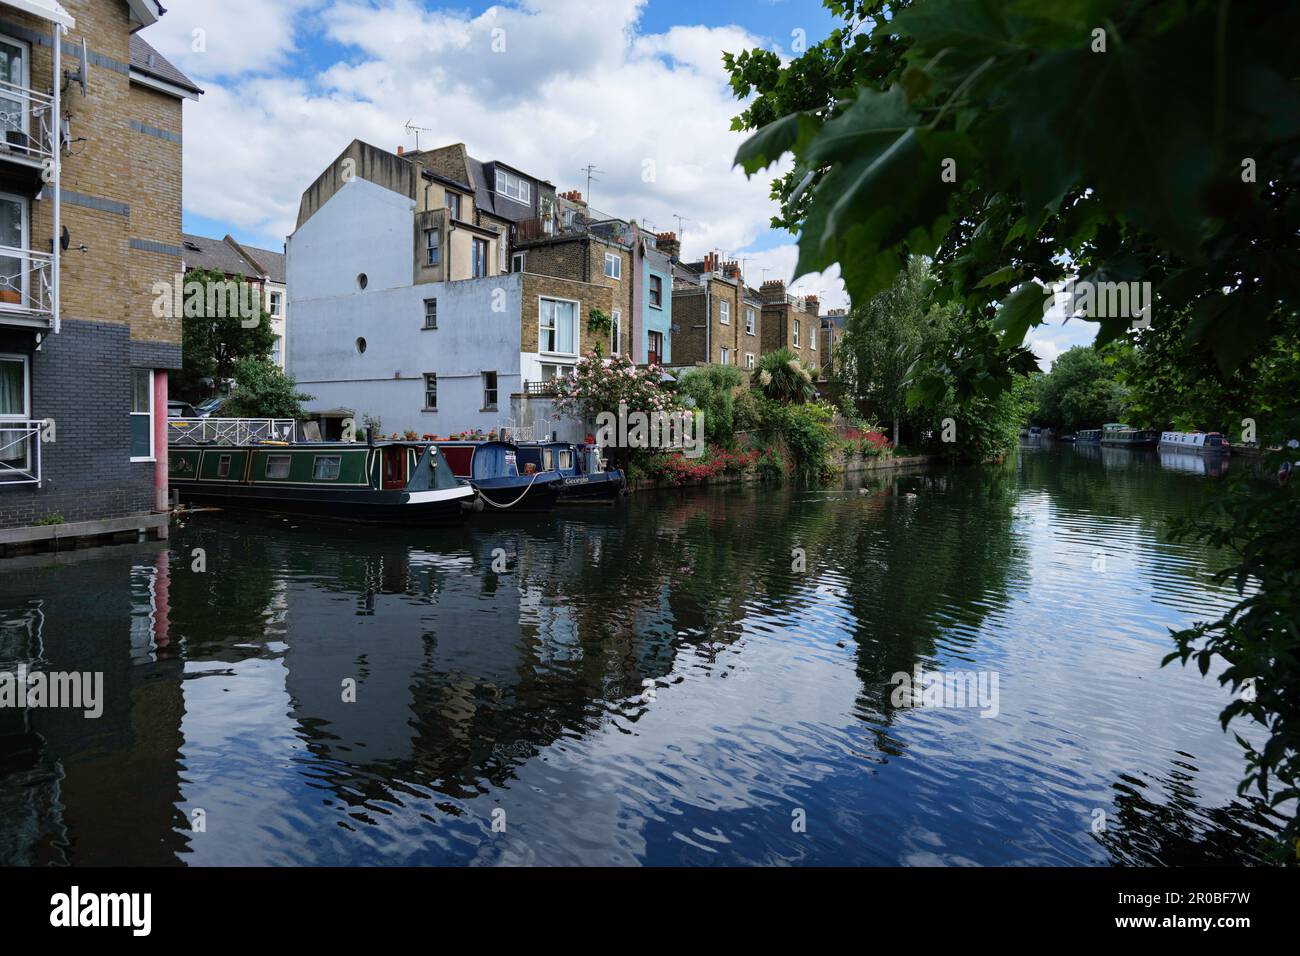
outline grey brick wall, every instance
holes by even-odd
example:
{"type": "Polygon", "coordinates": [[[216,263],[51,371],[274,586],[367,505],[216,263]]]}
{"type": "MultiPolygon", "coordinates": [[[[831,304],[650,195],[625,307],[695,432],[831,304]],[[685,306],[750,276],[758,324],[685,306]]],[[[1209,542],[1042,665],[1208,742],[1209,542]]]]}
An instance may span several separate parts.
{"type": "MultiPolygon", "coordinates": [[[[0,351],[28,353],[31,359],[32,419],[54,418],[57,441],[42,445],[42,487],[0,485],[0,528],[23,527],[57,512],[68,522],[125,516],[152,510],[154,463],[130,461],[129,426],[131,365],[144,366],[152,351],[130,341],[127,325],[64,320],[59,335],[48,335],[39,351],[31,351],[32,334],[13,331],[0,333],[0,351]]],[[[156,350],[162,359],[174,346],[156,350]]]]}

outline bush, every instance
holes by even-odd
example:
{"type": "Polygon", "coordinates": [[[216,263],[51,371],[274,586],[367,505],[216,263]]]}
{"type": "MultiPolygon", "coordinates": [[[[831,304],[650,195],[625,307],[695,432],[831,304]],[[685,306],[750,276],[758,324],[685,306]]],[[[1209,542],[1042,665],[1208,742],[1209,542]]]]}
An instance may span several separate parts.
{"type": "Polygon", "coordinates": [[[704,368],[694,369],[683,375],[678,384],[679,393],[693,401],[696,409],[704,412],[704,428],[709,441],[725,447],[731,447],[734,439],[736,401],[738,393],[743,393],[743,374],[736,366],[722,365],[710,365],[704,368]]]}
{"type": "Polygon", "coordinates": [[[768,447],[758,459],[756,465],[757,474],[764,482],[780,482],[787,472],[785,460],[780,451],[773,447],[768,447]]]}
{"type": "Polygon", "coordinates": [[[220,408],[221,415],[229,417],[299,419],[307,418],[301,403],[312,400],[313,396],[296,391],[296,382],[268,359],[245,357],[235,363],[235,390],[220,408]]]}
{"type": "Polygon", "coordinates": [[[815,394],[812,371],[788,348],[782,347],[761,357],[752,375],[752,383],[769,398],[780,402],[794,403],[811,401],[815,394]]]}
{"type": "Polygon", "coordinates": [[[793,458],[795,474],[803,480],[818,480],[831,474],[830,453],[835,437],[830,425],[834,411],[829,405],[816,403],[789,406],[783,436],[793,458]]]}

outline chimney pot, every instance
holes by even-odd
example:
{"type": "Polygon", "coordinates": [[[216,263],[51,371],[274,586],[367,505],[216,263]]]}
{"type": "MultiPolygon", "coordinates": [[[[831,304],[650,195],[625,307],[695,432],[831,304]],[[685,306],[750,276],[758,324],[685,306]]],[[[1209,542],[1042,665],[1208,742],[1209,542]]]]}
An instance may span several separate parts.
{"type": "Polygon", "coordinates": [[[397,156],[403,156],[405,151],[404,146],[400,145],[397,148],[397,156]]]}

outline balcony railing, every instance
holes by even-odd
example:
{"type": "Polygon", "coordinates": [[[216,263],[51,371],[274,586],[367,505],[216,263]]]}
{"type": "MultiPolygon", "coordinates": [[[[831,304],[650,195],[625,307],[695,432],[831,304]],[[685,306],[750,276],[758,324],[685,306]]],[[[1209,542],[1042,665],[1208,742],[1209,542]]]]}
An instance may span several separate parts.
{"type": "Polygon", "coordinates": [[[261,419],[215,418],[195,419],[177,418],[168,420],[168,444],[184,445],[212,444],[223,445],[243,445],[265,441],[295,441],[297,423],[292,419],[261,419]]]}
{"type": "MultiPolygon", "coordinates": [[[[53,254],[5,246],[0,246],[0,325],[13,315],[47,322],[53,314],[53,254]]],[[[29,321],[22,324],[34,324],[29,321]]]]}
{"type": "Polygon", "coordinates": [[[29,165],[39,165],[54,156],[53,96],[0,80],[0,159],[17,159],[29,165]]]}
{"type": "Polygon", "coordinates": [[[41,484],[41,435],[48,422],[41,420],[0,420],[0,486],[41,484]]]}

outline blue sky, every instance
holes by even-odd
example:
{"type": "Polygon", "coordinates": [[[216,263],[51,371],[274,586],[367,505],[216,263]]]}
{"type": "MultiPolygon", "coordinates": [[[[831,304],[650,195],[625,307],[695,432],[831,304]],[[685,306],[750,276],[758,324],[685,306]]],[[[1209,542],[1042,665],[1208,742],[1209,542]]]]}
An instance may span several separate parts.
{"type": "MultiPolygon", "coordinates": [[[[798,254],[792,235],[770,229],[769,173],[748,180],[731,162],[744,136],[728,129],[740,108],[727,84],[720,53],[762,45],[789,57],[795,30],[817,43],[835,24],[817,0],[517,0],[505,3],[440,4],[421,0],[171,0],[166,17],[143,35],[206,89],[199,102],[185,104],[185,230],[279,249],[293,228],[300,194],[354,137],[389,149],[416,144],[405,123],[431,128],[420,136],[424,146],[463,142],[477,159],[501,159],[553,182],[561,189],[586,188],[578,169],[590,161],[603,170],[591,196],[598,210],[666,231],[683,215],[683,256],[696,259],[711,251],[746,260],[747,280],[790,278],[798,254]]],[[[820,293],[824,309],[848,304],[836,270],[801,279],[790,291],[820,293]]],[[[1044,359],[1089,336],[1081,322],[1035,334],[1044,359]]]]}

